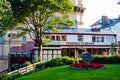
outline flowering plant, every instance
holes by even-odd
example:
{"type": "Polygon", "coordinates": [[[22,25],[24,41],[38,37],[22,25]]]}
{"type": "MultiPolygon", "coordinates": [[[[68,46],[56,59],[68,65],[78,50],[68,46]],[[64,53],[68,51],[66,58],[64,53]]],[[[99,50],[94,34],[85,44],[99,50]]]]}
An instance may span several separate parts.
{"type": "Polygon", "coordinates": [[[69,65],[72,67],[79,68],[88,69],[86,70],[91,69],[95,69],[104,68],[104,65],[103,64],[95,63],[90,63],[90,65],[88,65],[85,63],[80,63],[78,64],[73,64],[69,65]]]}

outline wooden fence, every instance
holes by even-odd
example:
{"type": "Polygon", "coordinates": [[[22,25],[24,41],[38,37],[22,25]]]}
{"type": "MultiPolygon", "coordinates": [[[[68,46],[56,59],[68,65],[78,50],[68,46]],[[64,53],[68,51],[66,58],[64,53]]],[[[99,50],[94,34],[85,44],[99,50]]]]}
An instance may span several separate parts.
{"type": "Polygon", "coordinates": [[[15,70],[8,73],[6,74],[11,75],[20,74],[24,74],[31,71],[35,70],[35,66],[41,62],[37,62],[39,63],[32,64],[28,66],[15,70]]]}

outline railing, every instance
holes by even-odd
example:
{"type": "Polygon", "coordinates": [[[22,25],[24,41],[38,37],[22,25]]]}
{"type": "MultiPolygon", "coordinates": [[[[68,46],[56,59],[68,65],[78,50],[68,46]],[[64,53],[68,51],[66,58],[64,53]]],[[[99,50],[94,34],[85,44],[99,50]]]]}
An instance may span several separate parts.
{"type": "Polygon", "coordinates": [[[31,71],[35,70],[35,66],[41,62],[37,62],[39,63],[32,64],[28,66],[15,70],[6,74],[10,75],[21,74],[24,74],[31,71]]]}
{"type": "Polygon", "coordinates": [[[5,70],[0,72],[0,74],[4,74],[8,73],[8,69],[5,70]]]}

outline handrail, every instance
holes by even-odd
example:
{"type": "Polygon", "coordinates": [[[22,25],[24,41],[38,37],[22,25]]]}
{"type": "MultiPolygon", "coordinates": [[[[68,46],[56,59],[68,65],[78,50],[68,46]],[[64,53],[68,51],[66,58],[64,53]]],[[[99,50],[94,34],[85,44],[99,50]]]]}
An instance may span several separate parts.
{"type": "Polygon", "coordinates": [[[35,63],[25,67],[12,71],[6,74],[10,75],[21,74],[22,74],[35,70],[35,66],[41,62],[37,62],[39,63],[35,63]]]}

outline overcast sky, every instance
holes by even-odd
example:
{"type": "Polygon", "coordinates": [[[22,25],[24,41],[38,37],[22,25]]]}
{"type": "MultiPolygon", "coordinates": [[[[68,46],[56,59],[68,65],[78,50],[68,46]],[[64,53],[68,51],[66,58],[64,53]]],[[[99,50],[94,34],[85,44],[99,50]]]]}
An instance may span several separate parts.
{"type": "Polygon", "coordinates": [[[83,0],[82,2],[84,7],[86,8],[85,13],[83,19],[84,23],[84,27],[88,27],[95,22],[100,19],[102,15],[108,16],[110,18],[117,18],[118,16],[119,14],[120,16],[120,5],[119,5],[116,3],[120,0],[83,0]]]}

